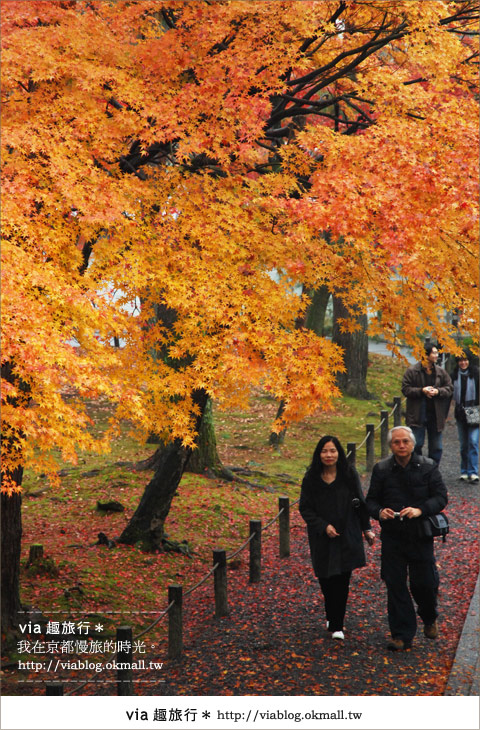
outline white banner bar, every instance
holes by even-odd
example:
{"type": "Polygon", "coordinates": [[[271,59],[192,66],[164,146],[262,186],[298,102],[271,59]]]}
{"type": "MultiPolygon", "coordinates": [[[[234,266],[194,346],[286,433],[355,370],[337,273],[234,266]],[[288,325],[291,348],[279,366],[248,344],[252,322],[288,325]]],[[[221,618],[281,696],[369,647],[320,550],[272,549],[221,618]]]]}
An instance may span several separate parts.
{"type": "Polygon", "coordinates": [[[129,728],[163,728],[183,730],[292,730],[296,728],[303,730],[347,730],[359,728],[369,730],[408,730],[412,728],[423,730],[479,730],[479,706],[477,697],[324,697],[312,696],[292,697],[258,696],[224,697],[146,696],[116,697],[16,697],[10,696],[2,698],[1,713],[1,730],[121,730],[129,728]]]}

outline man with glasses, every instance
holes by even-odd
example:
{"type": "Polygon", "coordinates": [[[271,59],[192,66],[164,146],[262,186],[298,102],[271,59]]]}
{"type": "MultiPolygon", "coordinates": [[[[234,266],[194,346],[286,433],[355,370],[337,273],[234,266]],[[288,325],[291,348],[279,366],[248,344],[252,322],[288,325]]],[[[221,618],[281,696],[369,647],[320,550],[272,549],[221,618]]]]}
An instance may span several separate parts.
{"type": "Polygon", "coordinates": [[[379,521],[381,526],[381,577],[386,583],[388,616],[391,638],[387,646],[391,650],[396,651],[410,648],[417,628],[414,600],[417,605],[417,612],[424,624],[424,635],[429,639],[436,639],[438,634],[437,617],[437,598],[439,581],[434,552],[433,537],[425,537],[422,528],[422,517],[436,514],[443,510],[448,501],[447,491],[436,462],[415,452],[415,438],[411,428],[398,426],[390,430],[388,437],[392,455],[374,466],[366,502],[369,515],[379,521]]]}

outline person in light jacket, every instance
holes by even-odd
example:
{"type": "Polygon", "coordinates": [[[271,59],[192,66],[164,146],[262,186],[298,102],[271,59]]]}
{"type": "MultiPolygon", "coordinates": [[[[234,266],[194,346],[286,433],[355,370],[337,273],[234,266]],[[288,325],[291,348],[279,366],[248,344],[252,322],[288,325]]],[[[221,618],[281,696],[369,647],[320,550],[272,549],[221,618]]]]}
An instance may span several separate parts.
{"type": "Polygon", "coordinates": [[[429,345],[425,347],[426,359],[425,364],[421,361],[406,370],[402,383],[402,392],[406,399],[406,425],[412,429],[416,441],[415,452],[421,456],[426,432],[428,435],[428,457],[432,459],[439,465],[442,454],[442,435],[453,392],[453,386],[449,375],[444,369],[436,365],[439,355],[437,347],[429,345]]]}
{"type": "Polygon", "coordinates": [[[313,569],[319,581],[324,598],[327,626],[333,639],[344,640],[344,620],[352,571],[365,565],[366,561],[362,535],[372,545],[375,537],[371,528],[364,497],[357,472],[349,465],[344,450],[336,437],[327,435],[320,439],[315,449],[311,463],[302,482],[299,510],[306,523],[313,569]]]}

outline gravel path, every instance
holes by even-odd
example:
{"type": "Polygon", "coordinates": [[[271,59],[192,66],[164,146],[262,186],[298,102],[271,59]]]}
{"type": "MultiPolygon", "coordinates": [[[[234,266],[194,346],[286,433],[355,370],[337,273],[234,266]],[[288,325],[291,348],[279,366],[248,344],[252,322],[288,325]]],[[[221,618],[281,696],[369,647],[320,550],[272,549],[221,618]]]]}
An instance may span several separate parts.
{"type": "Polygon", "coordinates": [[[212,618],[213,597],[211,584],[206,584],[186,600],[185,607],[184,655],[181,660],[167,661],[161,676],[166,680],[151,694],[206,696],[219,695],[443,695],[478,573],[478,542],[479,486],[459,481],[459,453],[455,424],[452,418],[446,425],[441,470],[449,490],[448,513],[452,529],[446,543],[436,540],[436,553],[441,581],[439,597],[439,639],[433,642],[424,638],[421,625],[411,651],[394,653],[385,650],[388,633],[385,587],[379,577],[380,543],[368,551],[368,566],[354,573],[347,612],[344,642],[334,642],[326,631],[320,590],[311,569],[304,524],[294,506],[291,518],[291,557],[280,560],[277,556],[277,532],[274,525],[264,533],[262,581],[253,585],[248,583],[248,551],[243,551],[241,568],[228,571],[230,615],[221,619],[212,618]]]}
{"type": "MultiPolygon", "coordinates": [[[[451,530],[446,543],[436,540],[436,556],[441,580],[439,596],[439,640],[430,642],[423,635],[421,624],[411,651],[392,653],[385,648],[389,634],[386,611],[386,591],[379,575],[380,541],[367,550],[367,566],[353,574],[345,626],[345,642],[334,641],[326,630],[322,596],[310,562],[305,526],[295,505],[291,510],[291,554],[289,558],[278,559],[278,531],[275,523],[262,533],[262,578],[260,583],[249,584],[248,547],[228,569],[229,616],[221,619],[214,618],[213,582],[211,578],[184,599],[183,656],[178,660],[168,660],[166,644],[137,658],[164,663],[161,671],[135,672],[135,694],[154,696],[222,696],[237,695],[310,696],[424,696],[444,694],[478,575],[478,551],[479,485],[459,481],[459,449],[455,424],[452,418],[446,425],[441,469],[449,492],[448,512],[451,530]]],[[[116,693],[115,672],[103,673],[99,684],[89,683],[81,694],[112,695],[116,693]]],[[[468,675],[467,661],[476,662],[476,652],[466,652],[460,672],[468,675]]],[[[86,679],[82,672],[75,672],[75,680],[86,679]]],[[[154,630],[148,635],[153,643],[157,640],[154,630]]]]}

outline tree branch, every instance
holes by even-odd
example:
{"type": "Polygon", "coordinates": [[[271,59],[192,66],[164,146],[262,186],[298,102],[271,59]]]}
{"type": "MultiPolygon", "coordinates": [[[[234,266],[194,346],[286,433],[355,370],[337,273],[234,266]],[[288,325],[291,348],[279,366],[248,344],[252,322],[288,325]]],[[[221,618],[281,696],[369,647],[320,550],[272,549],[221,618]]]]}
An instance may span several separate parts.
{"type": "Polygon", "coordinates": [[[160,12],[168,28],[173,29],[176,27],[174,14],[172,10],[164,9],[163,8],[160,12]]]}
{"type": "Polygon", "coordinates": [[[335,67],[343,59],[355,54],[362,55],[365,51],[371,51],[364,56],[367,57],[372,52],[395,39],[402,37],[407,26],[406,22],[403,23],[385,38],[381,40],[377,40],[382,31],[388,27],[385,23],[385,15],[382,24],[371,39],[364,44],[356,48],[343,52],[330,62],[324,66],[314,70],[302,77],[289,81],[288,85],[293,86],[297,86],[299,90],[307,85],[320,75],[335,67]]]}
{"type": "Polygon", "coordinates": [[[352,108],[356,111],[365,119],[371,124],[375,124],[375,120],[373,119],[363,110],[361,108],[346,97],[342,95],[341,100],[343,100],[346,105],[352,108]]]}
{"type": "MultiPolygon", "coordinates": [[[[346,3],[342,0],[341,1],[338,7],[327,22],[327,24],[334,24],[346,8],[346,3]]],[[[300,53],[305,53],[309,46],[318,39],[318,35],[316,34],[307,39],[304,41],[300,48],[300,53]]],[[[308,55],[312,55],[315,51],[315,49],[308,54],[308,55]]],[[[322,39],[322,43],[324,42],[322,39]]]]}

